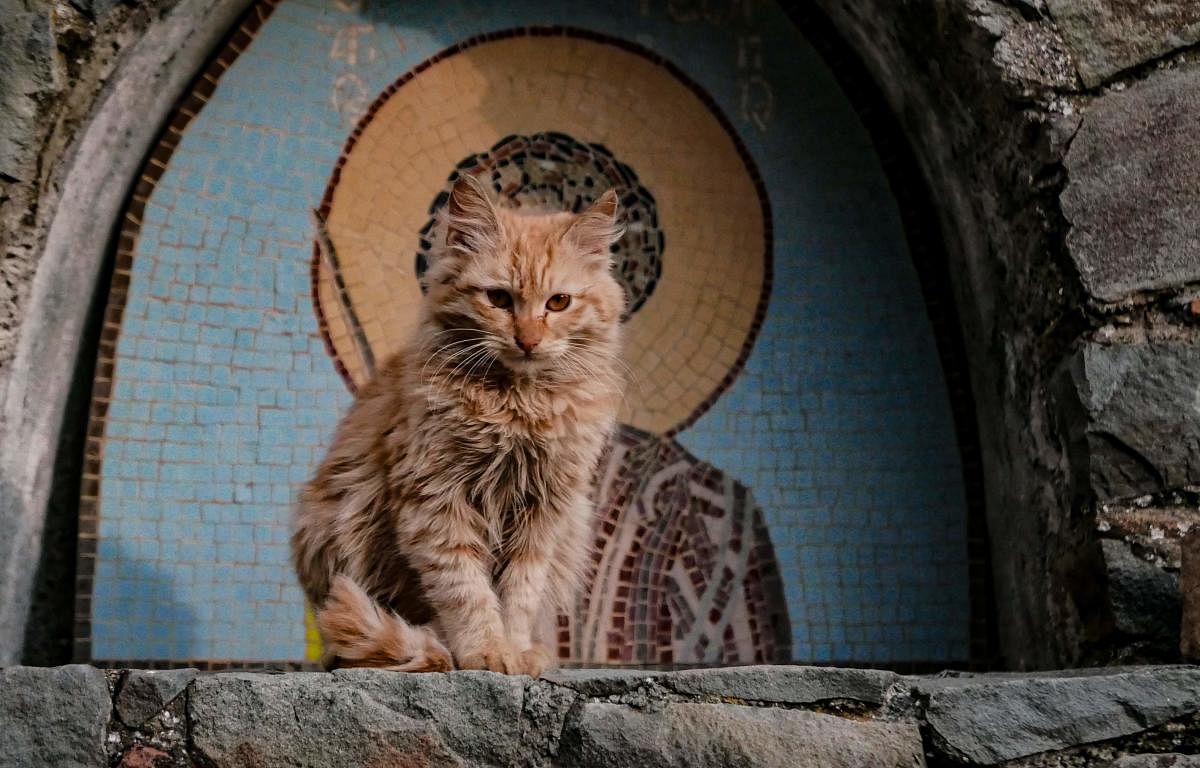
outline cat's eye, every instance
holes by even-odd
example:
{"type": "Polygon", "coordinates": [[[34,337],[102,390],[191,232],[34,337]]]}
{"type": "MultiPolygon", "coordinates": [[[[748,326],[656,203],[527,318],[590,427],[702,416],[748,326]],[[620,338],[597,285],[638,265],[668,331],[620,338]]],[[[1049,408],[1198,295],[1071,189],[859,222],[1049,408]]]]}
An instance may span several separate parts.
{"type": "Polygon", "coordinates": [[[508,309],[512,307],[513,303],[512,297],[507,291],[500,289],[490,289],[486,291],[486,295],[491,304],[497,308],[508,309]]]}
{"type": "Polygon", "coordinates": [[[546,304],[546,308],[551,311],[558,312],[565,310],[571,305],[571,295],[559,293],[550,297],[546,304]]]}

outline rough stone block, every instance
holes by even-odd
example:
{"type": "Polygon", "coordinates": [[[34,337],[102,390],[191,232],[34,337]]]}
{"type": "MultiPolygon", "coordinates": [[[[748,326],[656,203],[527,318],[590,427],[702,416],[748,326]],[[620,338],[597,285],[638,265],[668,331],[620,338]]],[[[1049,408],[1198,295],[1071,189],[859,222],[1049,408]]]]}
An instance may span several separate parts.
{"type": "Polygon", "coordinates": [[[1061,430],[1067,437],[1076,480],[1089,486],[1099,502],[1127,498],[1200,484],[1200,410],[1197,406],[1197,373],[1200,369],[1200,346],[1183,342],[1154,342],[1124,345],[1088,344],[1065,365],[1057,386],[1061,430]]]}
{"type": "Polygon", "coordinates": [[[115,703],[118,714],[125,724],[135,728],[159,713],[184,691],[189,683],[197,676],[197,669],[180,669],[163,671],[143,670],[132,670],[127,673],[116,696],[115,703]]]}
{"type": "Polygon", "coordinates": [[[107,764],[104,742],[104,734],[112,709],[106,678],[101,671],[86,665],[73,665],[56,668],[15,667],[0,670],[0,766],[55,766],[59,768],[104,768],[107,764]]]}
{"type": "Polygon", "coordinates": [[[856,721],[807,711],[708,704],[679,703],[651,712],[611,703],[587,703],[563,735],[560,765],[622,768],[648,766],[699,768],[734,766],[773,768],[834,768],[860,766],[879,768],[924,766],[921,738],[915,723],[856,721]]]}
{"type": "Polygon", "coordinates": [[[50,7],[36,4],[35,9],[0,13],[0,94],[0,174],[19,179],[27,178],[32,169],[39,146],[39,101],[58,91],[60,84],[54,58],[56,45],[50,22],[50,7]]]}
{"type": "MultiPolygon", "coordinates": [[[[1067,237],[1067,246],[1089,293],[1102,301],[1116,301],[1134,292],[1165,288],[1200,279],[1200,154],[1195,151],[1196,127],[1200,122],[1200,67],[1159,72],[1121,92],[1110,92],[1096,100],[1087,112],[1064,160],[1070,177],[1060,201],[1071,228],[1067,237]]],[[[1200,15],[1200,4],[1192,4],[1200,15]]]]}
{"type": "Polygon", "coordinates": [[[1173,719],[1200,711],[1200,668],[1161,667],[1110,673],[1103,672],[1019,677],[1002,675],[945,680],[919,680],[914,687],[929,698],[927,720],[939,750],[959,761],[986,765],[1139,733],[1173,719]]]}
{"type": "Polygon", "coordinates": [[[1200,659],[1200,526],[1195,526],[1185,536],[1182,541],[1180,588],[1182,603],[1180,650],[1184,658],[1192,661],[1200,659]]]}
{"type": "Polygon", "coordinates": [[[1107,572],[1109,595],[1117,630],[1127,635],[1152,640],[1166,649],[1173,649],[1179,635],[1181,606],[1178,577],[1134,555],[1127,543],[1118,540],[1106,539],[1101,541],[1107,572]]]}
{"type": "Polygon", "coordinates": [[[758,665],[716,669],[690,670],[669,673],[626,669],[597,670],[579,669],[557,670],[542,676],[546,680],[572,689],[585,696],[596,697],[626,694],[646,686],[655,686],[665,691],[687,696],[732,697],[748,701],[795,705],[802,705],[834,700],[848,700],[876,706],[882,703],[885,690],[900,677],[884,670],[825,668],[784,665],[758,665]]]}
{"type": "Polygon", "coordinates": [[[579,698],[574,691],[543,680],[534,680],[525,688],[523,706],[523,743],[529,758],[528,763],[535,768],[546,763],[546,756],[557,754],[564,722],[579,698]]]}
{"type": "Polygon", "coordinates": [[[668,675],[664,672],[654,672],[645,670],[612,668],[613,669],[558,669],[544,673],[541,678],[552,683],[569,688],[585,696],[598,697],[624,694],[649,684],[657,685],[659,681],[668,675]]]}
{"type": "Polygon", "coordinates": [[[900,678],[895,673],[879,670],[805,667],[795,666],[747,666],[710,670],[693,670],[676,673],[664,681],[665,687],[680,694],[738,698],[749,701],[801,705],[837,700],[849,700],[880,706],[888,687],[900,678]]]}
{"type": "Polygon", "coordinates": [[[347,670],[333,674],[299,673],[282,675],[224,674],[198,677],[191,686],[188,707],[194,753],[216,765],[253,765],[259,768],[302,765],[419,765],[423,766],[514,765],[521,763],[521,713],[525,678],[470,672],[447,674],[383,674],[367,670],[347,670]]]}
{"type": "Polygon", "coordinates": [[[1047,0],[1046,4],[1075,58],[1080,77],[1088,87],[1095,87],[1119,72],[1200,40],[1200,5],[1191,0],[1070,0],[1047,0]]]}

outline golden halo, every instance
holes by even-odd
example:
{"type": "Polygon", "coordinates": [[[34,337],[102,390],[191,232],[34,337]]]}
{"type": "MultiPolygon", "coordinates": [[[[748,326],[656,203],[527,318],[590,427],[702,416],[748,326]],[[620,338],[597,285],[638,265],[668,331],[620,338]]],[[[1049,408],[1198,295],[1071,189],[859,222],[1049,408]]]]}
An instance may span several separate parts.
{"type": "Polygon", "coordinates": [[[620,421],[656,434],[673,434],[698,418],[734,378],[746,358],[765,313],[770,281],[770,219],[762,186],[747,154],[710,98],[657,55],[621,40],[560,30],[520,30],[469,40],[422,63],[384,91],[352,134],[328,186],[320,211],[335,252],[316,247],[313,268],[315,303],[329,349],[352,388],[366,381],[372,365],[402,346],[414,328],[421,295],[415,265],[419,234],[455,166],[509,137],[556,133],[589,145],[599,145],[634,172],[656,203],[657,225],[665,235],[660,279],[640,309],[627,320],[625,361],[633,371],[620,421]]]}

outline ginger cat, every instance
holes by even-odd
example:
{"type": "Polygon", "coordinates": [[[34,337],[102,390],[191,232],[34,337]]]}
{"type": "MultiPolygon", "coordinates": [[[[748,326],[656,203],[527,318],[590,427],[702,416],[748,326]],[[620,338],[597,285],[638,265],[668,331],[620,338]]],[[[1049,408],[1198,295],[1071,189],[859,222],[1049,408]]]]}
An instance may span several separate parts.
{"type": "Polygon", "coordinates": [[[590,544],[593,507],[587,497],[592,472],[613,428],[621,393],[618,358],[624,293],[610,271],[610,247],[620,236],[616,195],[610,189],[584,213],[526,214],[497,206],[473,177],[461,176],[446,206],[446,248],[429,268],[418,328],[406,348],[383,364],[340,423],[327,456],[303,492],[294,516],[293,559],[325,645],[325,666],[367,666],[409,671],[480,669],[537,676],[553,659],[534,636],[539,614],[570,606],[590,544]]]}

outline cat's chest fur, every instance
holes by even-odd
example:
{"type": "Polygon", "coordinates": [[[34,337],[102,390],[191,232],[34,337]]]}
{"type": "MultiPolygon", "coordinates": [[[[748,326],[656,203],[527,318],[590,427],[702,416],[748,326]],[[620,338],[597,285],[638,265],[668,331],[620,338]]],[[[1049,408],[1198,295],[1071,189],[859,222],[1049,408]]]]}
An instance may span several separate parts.
{"type": "Polygon", "coordinates": [[[462,390],[452,406],[438,414],[426,426],[442,445],[444,479],[486,518],[495,519],[526,510],[552,510],[568,503],[571,496],[586,482],[607,431],[605,412],[575,399],[536,391],[494,392],[462,390]]]}
{"type": "Polygon", "coordinates": [[[558,486],[555,470],[549,461],[553,448],[530,438],[493,435],[491,441],[485,438],[462,450],[458,470],[463,488],[473,507],[488,517],[505,514],[508,510],[520,510],[544,507],[551,499],[553,489],[558,486]]]}

